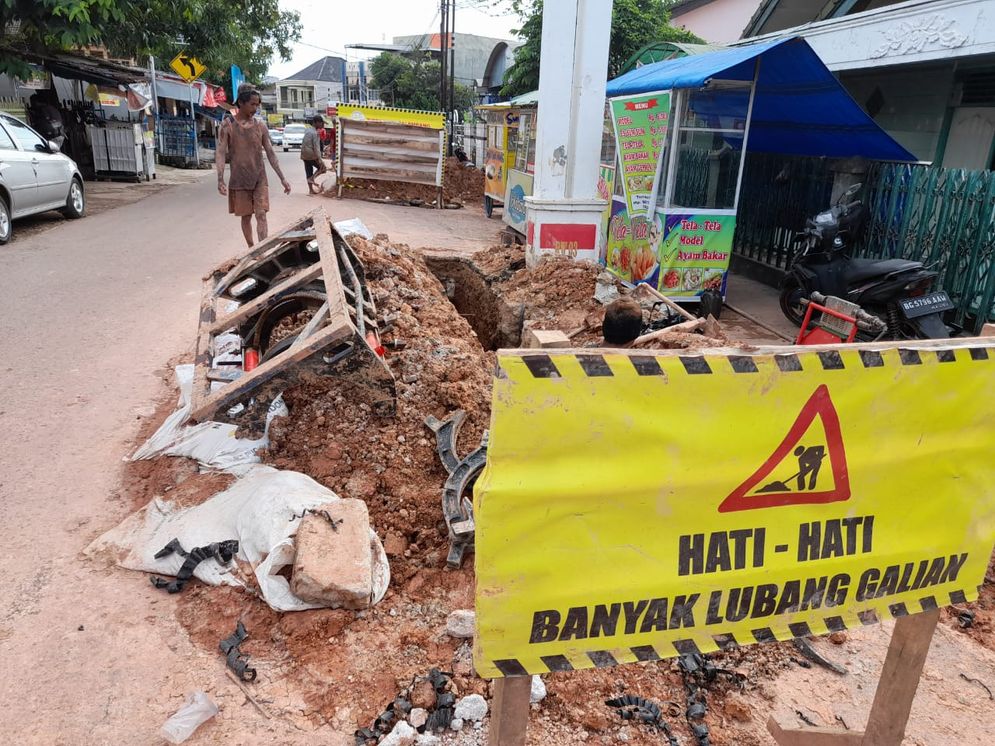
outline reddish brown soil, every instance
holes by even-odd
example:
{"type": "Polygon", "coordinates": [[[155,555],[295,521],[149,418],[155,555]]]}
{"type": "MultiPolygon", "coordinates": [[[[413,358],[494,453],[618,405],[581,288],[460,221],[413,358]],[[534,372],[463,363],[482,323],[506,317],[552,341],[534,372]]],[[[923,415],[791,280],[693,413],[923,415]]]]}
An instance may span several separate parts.
{"type": "MultiPolygon", "coordinates": [[[[253,694],[276,716],[291,718],[305,727],[330,723],[339,732],[368,725],[399,692],[433,667],[455,672],[453,687],[459,695],[475,692],[489,695],[489,683],[473,676],[468,645],[444,634],[447,613],[474,605],[472,556],[459,571],[446,569],[447,534],[440,512],[441,491],[446,475],[437,458],[434,435],[422,423],[429,414],[442,418],[459,407],[468,413],[459,446],[461,455],[475,447],[489,420],[492,354],[484,351],[471,328],[446,298],[444,289],[418,254],[379,235],[374,241],[350,240],[364,264],[380,316],[397,314],[395,325],[384,341],[402,339],[407,346],[387,358],[397,383],[397,415],[375,416],[354,383],[341,378],[284,392],[291,414],[273,421],[267,463],[304,472],[343,496],[366,501],[372,524],[387,547],[393,577],[386,599],[369,611],[320,610],[283,614],[274,613],[253,593],[192,583],[178,600],[177,617],[196,642],[212,652],[240,618],[251,635],[242,649],[261,673],[253,694]]],[[[648,727],[622,722],[603,701],[626,692],[654,699],[669,713],[667,720],[684,744],[693,742],[684,720],[685,694],[681,676],[673,661],[548,676],[549,697],[534,714],[529,738],[531,744],[613,743],[623,737],[633,744],[661,744],[661,735],[648,727]]],[[[515,249],[493,249],[483,263],[499,291],[526,304],[527,318],[540,327],[566,329],[585,323],[601,309],[592,297],[599,268],[553,259],[531,271],[509,269],[519,259],[515,249]]],[[[724,679],[709,686],[707,718],[713,744],[760,744],[750,705],[769,695],[764,685],[792,656],[781,644],[719,654],[715,664],[738,671],[745,687],[724,679]]],[[[161,493],[178,474],[171,458],[132,467],[141,496],[161,493]]],[[[226,476],[191,475],[170,490],[186,504],[226,485],[226,476]]]]}
{"type": "MultiPolygon", "coordinates": [[[[987,648],[995,650],[995,554],[993,554],[983,583],[980,587],[977,601],[956,606],[949,606],[942,609],[941,620],[950,626],[962,632],[987,648]],[[961,620],[960,616],[963,611],[972,612],[974,616],[966,626],[961,620]]],[[[964,622],[969,621],[965,615],[964,622]]]]}
{"type": "MultiPolygon", "coordinates": [[[[414,200],[418,202],[418,206],[435,207],[434,202],[437,198],[437,190],[434,186],[392,181],[383,181],[363,179],[349,179],[344,181],[342,195],[347,198],[370,199],[390,201],[407,204],[414,200]]],[[[481,206],[483,202],[484,188],[484,175],[482,170],[464,167],[456,158],[447,158],[443,183],[444,202],[449,205],[470,206],[481,206]]]]}

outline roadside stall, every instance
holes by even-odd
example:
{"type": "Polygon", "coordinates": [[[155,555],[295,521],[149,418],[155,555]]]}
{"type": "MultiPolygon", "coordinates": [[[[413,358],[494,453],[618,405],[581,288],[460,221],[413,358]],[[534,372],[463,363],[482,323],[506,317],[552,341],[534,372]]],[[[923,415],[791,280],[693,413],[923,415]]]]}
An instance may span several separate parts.
{"type": "Polygon", "coordinates": [[[485,179],[484,212],[487,217],[492,217],[494,205],[500,206],[504,204],[508,173],[515,163],[515,154],[518,142],[519,110],[512,106],[510,102],[478,106],[477,109],[483,117],[486,124],[486,145],[484,163],[485,179]]]}
{"type": "Polygon", "coordinates": [[[709,290],[725,299],[746,151],[838,158],[859,157],[913,162],[916,158],[880,129],[843,89],[804,39],[793,38],[693,55],[642,66],[608,83],[607,92],[621,169],[613,190],[604,257],[607,268],[626,282],[650,284],[672,298],[696,302],[709,290]]]}

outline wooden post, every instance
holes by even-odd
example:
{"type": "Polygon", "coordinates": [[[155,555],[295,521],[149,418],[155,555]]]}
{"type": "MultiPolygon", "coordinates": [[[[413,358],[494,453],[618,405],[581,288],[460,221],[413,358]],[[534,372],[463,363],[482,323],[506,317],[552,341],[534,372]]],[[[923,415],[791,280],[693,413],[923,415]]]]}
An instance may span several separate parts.
{"type": "Polygon", "coordinates": [[[896,623],[864,733],[823,728],[783,729],[772,716],[768,722],[768,730],[780,746],[901,746],[910,712],[934,631],[939,618],[939,609],[899,618],[896,623]]]}
{"type": "Polygon", "coordinates": [[[518,676],[496,679],[494,683],[494,697],[490,725],[488,746],[525,746],[530,703],[531,683],[531,676],[518,676]]]}
{"type": "Polygon", "coordinates": [[[907,722],[934,631],[939,618],[940,609],[934,610],[899,618],[896,623],[865,731],[864,743],[885,746],[900,746],[903,739],[907,722]]]}

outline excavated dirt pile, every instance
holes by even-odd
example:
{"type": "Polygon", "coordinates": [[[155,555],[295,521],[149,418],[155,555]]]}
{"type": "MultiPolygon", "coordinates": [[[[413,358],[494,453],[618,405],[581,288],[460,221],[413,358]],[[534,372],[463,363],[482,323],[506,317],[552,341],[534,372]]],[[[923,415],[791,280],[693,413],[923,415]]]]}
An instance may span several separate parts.
{"type": "Polygon", "coordinates": [[[280,615],[269,611],[261,601],[230,589],[196,587],[182,597],[180,617],[195,639],[212,648],[243,618],[251,636],[243,650],[260,657],[260,680],[265,689],[266,676],[291,679],[299,688],[303,703],[286,705],[313,726],[329,721],[342,730],[368,725],[412,678],[436,667],[457,672],[454,685],[461,694],[485,691],[485,682],[470,677],[469,648],[445,635],[446,615],[457,608],[473,608],[472,558],[457,572],[444,567],[449,542],[439,503],[446,474],[436,455],[434,435],[422,424],[429,414],[441,419],[457,408],[468,412],[458,447],[463,456],[475,447],[488,424],[492,362],[467,323],[446,299],[443,287],[416,253],[379,235],[372,243],[354,236],[349,240],[363,262],[380,316],[397,316],[384,341],[401,340],[404,350],[388,353],[388,362],[397,382],[397,415],[378,417],[363,399],[362,390],[343,378],[320,386],[306,385],[284,392],[291,416],[275,420],[270,430],[271,446],[262,458],[276,467],[304,472],[345,498],[363,499],[390,558],[392,580],[386,599],[368,612],[321,610],[280,615]]]}
{"type": "Polygon", "coordinates": [[[593,296],[602,269],[599,265],[557,257],[544,259],[533,269],[526,268],[524,248],[515,246],[507,247],[499,246],[479,252],[467,257],[448,254],[430,254],[425,258],[429,266],[446,285],[448,295],[458,310],[467,317],[485,348],[490,349],[519,346],[523,329],[558,329],[572,335],[573,342],[578,346],[599,341],[604,308],[593,296]]]}
{"type": "MultiPolygon", "coordinates": [[[[493,354],[485,350],[470,324],[447,299],[450,279],[439,280],[421,255],[380,235],[370,242],[354,237],[349,240],[363,261],[380,316],[396,317],[383,342],[403,342],[402,349],[388,352],[388,362],[397,382],[397,414],[389,417],[375,414],[354,382],[337,378],[319,386],[309,384],[284,392],[291,415],[274,420],[266,463],[303,472],[345,497],[363,499],[389,556],[392,578],[386,599],[368,611],[320,610],[278,614],[249,592],[191,584],[178,599],[177,617],[195,641],[212,652],[241,619],[250,634],[241,649],[260,673],[252,694],[272,716],[291,720],[305,730],[327,726],[340,735],[370,725],[392,699],[433,668],[454,673],[451,686],[455,695],[490,694],[489,683],[473,675],[469,641],[454,639],[446,634],[446,616],[456,609],[473,609],[474,582],[472,554],[459,571],[445,568],[448,539],[439,501],[446,474],[436,455],[434,435],[422,424],[429,414],[442,419],[457,408],[468,412],[457,451],[463,456],[475,447],[488,424],[493,354]]],[[[548,697],[533,709],[529,735],[530,744],[616,743],[665,744],[655,728],[624,721],[604,701],[629,693],[659,702],[669,724],[682,743],[695,743],[684,714],[688,695],[684,676],[674,660],[546,677],[548,697]]],[[[592,298],[599,267],[549,259],[532,271],[524,270],[524,257],[513,249],[495,249],[474,257],[475,274],[489,277],[492,294],[520,307],[523,320],[543,328],[573,329],[600,322],[601,306],[592,298]]],[[[789,662],[790,653],[781,644],[726,652],[713,657],[714,664],[734,672],[707,685],[708,723],[712,744],[761,744],[762,719],[772,697],[765,682],[789,662]]],[[[485,744],[486,727],[445,735],[444,744],[485,744]]]]}
{"type": "MultiPolygon", "coordinates": [[[[433,207],[437,196],[436,188],[429,185],[362,179],[347,179],[343,184],[342,196],[348,198],[369,199],[407,204],[414,202],[417,206],[433,207]]],[[[446,160],[443,184],[444,201],[447,205],[451,205],[482,208],[484,192],[484,174],[480,169],[467,167],[455,158],[451,157],[446,160]]]]}

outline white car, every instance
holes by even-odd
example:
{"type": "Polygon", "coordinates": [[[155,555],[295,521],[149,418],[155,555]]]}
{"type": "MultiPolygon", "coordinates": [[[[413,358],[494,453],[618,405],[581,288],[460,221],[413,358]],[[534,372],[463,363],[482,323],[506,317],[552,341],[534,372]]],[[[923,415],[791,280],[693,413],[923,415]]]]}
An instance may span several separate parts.
{"type": "Polygon", "coordinates": [[[303,124],[289,124],[284,127],[282,147],[285,153],[291,148],[301,149],[303,137],[307,130],[307,126],[303,124]]]}
{"type": "Polygon", "coordinates": [[[50,210],[59,210],[68,218],[81,218],[85,211],[85,195],[82,178],[75,162],[60,152],[58,144],[47,141],[21,120],[6,114],[0,114],[0,244],[5,244],[12,238],[12,220],[50,210]]]}
{"type": "Polygon", "coordinates": [[[271,142],[275,145],[282,145],[283,139],[283,135],[281,131],[277,129],[271,128],[268,131],[271,142]]]}

